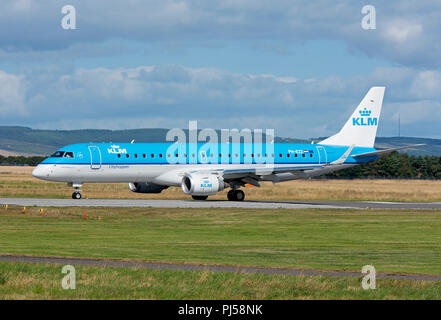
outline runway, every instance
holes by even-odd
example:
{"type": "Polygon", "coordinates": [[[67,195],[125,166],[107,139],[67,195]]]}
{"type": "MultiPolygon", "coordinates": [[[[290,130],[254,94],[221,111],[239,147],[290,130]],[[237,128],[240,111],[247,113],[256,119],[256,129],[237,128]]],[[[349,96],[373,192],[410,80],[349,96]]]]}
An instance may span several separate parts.
{"type": "MultiPolygon", "coordinates": [[[[75,258],[15,255],[0,255],[0,261],[16,262],[71,265],[99,266],[104,267],[141,268],[155,270],[171,270],[194,271],[228,272],[241,273],[249,273],[279,275],[306,276],[352,277],[362,277],[366,275],[359,272],[343,271],[331,271],[307,269],[285,268],[259,267],[234,266],[220,265],[208,265],[175,263],[164,263],[141,261],[113,260],[107,259],[75,258]]],[[[381,278],[409,280],[441,281],[441,276],[437,275],[413,274],[398,274],[376,273],[376,278],[381,278]]]]}
{"type": "Polygon", "coordinates": [[[441,202],[385,202],[363,201],[263,201],[247,200],[240,202],[221,200],[207,200],[203,201],[187,200],[169,200],[147,199],[83,199],[79,200],[67,199],[8,198],[0,198],[0,205],[34,206],[41,207],[141,207],[164,208],[233,208],[256,209],[306,209],[310,208],[323,209],[365,209],[369,208],[382,209],[441,209],[441,202]]]}

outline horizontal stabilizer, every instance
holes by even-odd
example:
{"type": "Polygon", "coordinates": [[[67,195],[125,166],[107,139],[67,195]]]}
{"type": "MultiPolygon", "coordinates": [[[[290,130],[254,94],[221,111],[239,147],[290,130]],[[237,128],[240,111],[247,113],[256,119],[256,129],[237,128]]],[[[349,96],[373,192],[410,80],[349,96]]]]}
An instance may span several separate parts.
{"type": "Polygon", "coordinates": [[[380,157],[387,155],[395,151],[416,147],[424,145],[425,144],[417,144],[408,146],[393,148],[389,149],[379,150],[371,152],[364,153],[355,155],[352,155],[353,158],[358,158],[367,157],[376,156],[376,155],[380,157]]]}

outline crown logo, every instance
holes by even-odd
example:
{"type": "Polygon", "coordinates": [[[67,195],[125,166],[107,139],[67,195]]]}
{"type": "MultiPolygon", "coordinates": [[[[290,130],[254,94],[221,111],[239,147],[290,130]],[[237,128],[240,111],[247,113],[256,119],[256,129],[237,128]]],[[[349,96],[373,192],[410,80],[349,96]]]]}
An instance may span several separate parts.
{"type": "Polygon", "coordinates": [[[371,110],[367,110],[366,106],[364,109],[359,111],[360,114],[363,118],[363,116],[368,117],[371,115],[371,110]]]}

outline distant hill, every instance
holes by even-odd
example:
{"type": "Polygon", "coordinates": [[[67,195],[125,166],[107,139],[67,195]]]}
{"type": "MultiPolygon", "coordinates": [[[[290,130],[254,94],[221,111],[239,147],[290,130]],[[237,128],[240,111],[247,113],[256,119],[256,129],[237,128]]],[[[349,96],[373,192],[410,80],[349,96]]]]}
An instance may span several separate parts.
{"type": "MultiPolygon", "coordinates": [[[[94,129],[74,130],[44,130],[32,129],[27,127],[11,126],[0,126],[0,154],[11,154],[34,155],[48,155],[63,146],[76,143],[99,142],[129,142],[134,139],[137,142],[163,142],[169,129],[157,128],[136,129],[120,130],[98,130],[94,129]]],[[[426,145],[417,149],[405,151],[410,155],[430,155],[441,156],[441,139],[418,138],[412,137],[378,137],[376,140],[376,147],[381,148],[385,148],[422,143],[426,145]]],[[[276,137],[274,142],[287,143],[308,143],[320,141],[325,138],[307,139],[301,139],[276,137]]]]}

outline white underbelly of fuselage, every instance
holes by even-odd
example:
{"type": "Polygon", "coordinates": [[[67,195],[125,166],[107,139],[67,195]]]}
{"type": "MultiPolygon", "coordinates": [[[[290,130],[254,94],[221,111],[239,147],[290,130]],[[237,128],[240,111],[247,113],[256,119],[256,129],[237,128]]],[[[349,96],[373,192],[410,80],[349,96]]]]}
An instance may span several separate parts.
{"type": "MultiPolygon", "coordinates": [[[[58,182],[79,183],[119,183],[142,182],[151,182],[164,185],[179,186],[185,173],[196,171],[200,172],[218,170],[234,170],[253,167],[258,168],[263,165],[255,164],[197,164],[193,165],[183,164],[163,164],[141,165],[126,165],[122,164],[102,165],[98,168],[93,168],[89,165],[74,165],[52,164],[40,164],[37,168],[38,175],[33,175],[38,178],[50,181],[58,182]]],[[[281,164],[274,166],[278,168],[289,167],[293,168],[293,164],[281,164]]]]}

